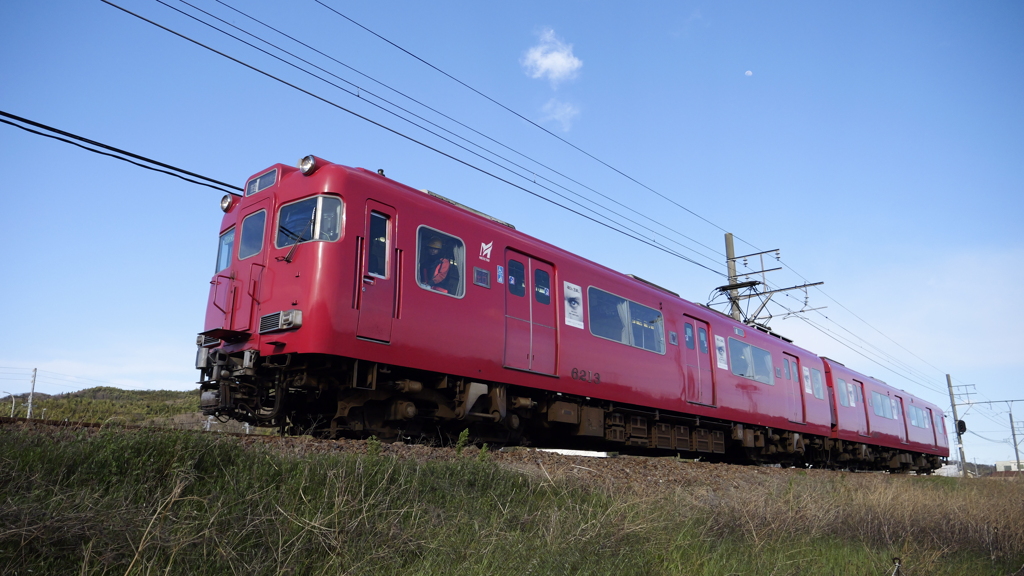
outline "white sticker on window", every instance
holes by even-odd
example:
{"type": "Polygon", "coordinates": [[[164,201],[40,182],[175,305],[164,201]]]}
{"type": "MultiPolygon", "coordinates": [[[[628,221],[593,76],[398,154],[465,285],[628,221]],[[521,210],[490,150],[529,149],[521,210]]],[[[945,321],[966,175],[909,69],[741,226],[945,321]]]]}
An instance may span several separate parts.
{"type": "Polygon", "coordinates": [[[574,327],[584,329],[584,323],[582,311],[582,292],[580,286],[563,281],[563,286],[565,309],[565,324],[574,327]]]}
{"type": "Polygon", "coordinates": [[[717,368],[728,370],[729,369],[728,360],[726,354],[726,345],[724,337],[716,335],[715,337],[716,351],[717,368]]]}

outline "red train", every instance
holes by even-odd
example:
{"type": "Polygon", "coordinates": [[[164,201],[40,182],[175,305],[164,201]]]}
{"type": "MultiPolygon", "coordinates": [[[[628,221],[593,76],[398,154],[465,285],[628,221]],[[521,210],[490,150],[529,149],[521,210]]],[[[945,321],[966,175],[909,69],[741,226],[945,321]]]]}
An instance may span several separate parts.
{"type": "Polygon", "coordinates": [[[197,356],[204,413],[300,434],[377,436],[386,439],[456,433],[468,427],[478,441],[665,451],[728,461],[925,472],[940,467],[949,453],[943,413],[938,407],[793,345],[790,341],[743,324],[639,278],[621,274],[516,231],[513,226],[430,192],[414,190],[371,171],[336,165],[310,155],[295,168],[278,164],[249,179],[243,196],[225,196],[217,264],[197,356]]]}

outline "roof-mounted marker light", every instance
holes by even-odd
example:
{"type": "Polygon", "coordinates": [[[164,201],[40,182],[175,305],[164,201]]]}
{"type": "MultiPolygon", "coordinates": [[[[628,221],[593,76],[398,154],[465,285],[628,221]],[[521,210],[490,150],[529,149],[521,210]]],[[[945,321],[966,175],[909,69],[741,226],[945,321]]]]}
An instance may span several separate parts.
{"type": "Polygon", "coordinates": [[[311,174],[318,168],[317,158],[311,154],[299,160],[298,166],[303,175],[309,176],[311,174]]]}
{"type": "Polygon", "coordinates": [[[233,203],[232,197],[230,194],[223,197],[220,202],[220,207],[224,213],[229,211],[233,203]]]}

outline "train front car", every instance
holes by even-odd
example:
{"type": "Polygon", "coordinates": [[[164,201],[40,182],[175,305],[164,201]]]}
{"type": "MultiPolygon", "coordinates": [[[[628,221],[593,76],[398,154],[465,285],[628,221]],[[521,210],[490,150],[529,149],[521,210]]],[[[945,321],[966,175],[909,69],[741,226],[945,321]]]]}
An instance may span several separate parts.
{"type": "Polygon", "coordinates": [[[457,430],[475,422],[479,438],[513,441],[520,427],[514,404],[531,405],[528,400],[512,398],[480,375],[503,369],[488,348],[500,347],[504,325],[481,323],[495,306],[481,301],[502,292],[467,294],[475,279],[466,272],[466,236],[493,220],[427,192],[415,190],[371,171],[337,165],[309,155],[295,168],[278,164],[248,180],[243,196],[225,199],[216,270],[211,285],[204,331],[198,337],[202,413],[298,434],[375,436],[387,439],[419,435],[424,427],[436,436],[438,429],[457,430]]]}

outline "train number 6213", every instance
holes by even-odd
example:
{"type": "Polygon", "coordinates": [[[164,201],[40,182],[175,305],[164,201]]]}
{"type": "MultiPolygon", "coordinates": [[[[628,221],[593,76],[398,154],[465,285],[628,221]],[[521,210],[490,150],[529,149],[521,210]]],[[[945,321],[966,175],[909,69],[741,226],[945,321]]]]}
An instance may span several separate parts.
{"type": "Polygon", "coordinates": [[[600,384],[601,377],[599,373],[591,372],[587,370],[576,368],[572,368],[571,377],[575,380],[590,382],[596,384],[600,384]]]}

